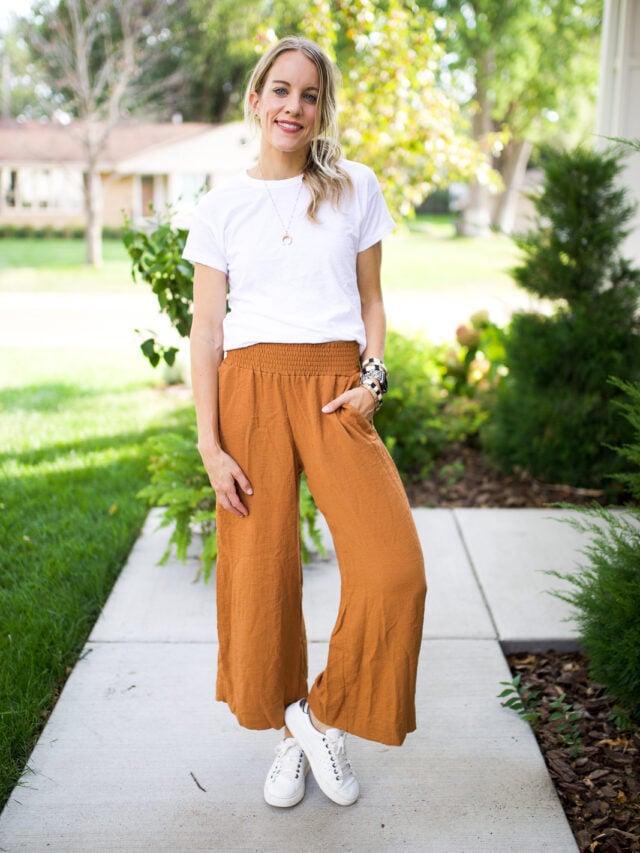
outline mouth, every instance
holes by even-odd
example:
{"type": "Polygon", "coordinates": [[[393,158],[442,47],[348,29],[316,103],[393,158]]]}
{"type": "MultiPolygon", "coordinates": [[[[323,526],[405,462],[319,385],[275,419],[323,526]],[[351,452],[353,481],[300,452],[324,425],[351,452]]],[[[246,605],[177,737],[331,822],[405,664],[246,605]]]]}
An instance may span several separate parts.
{"type": "Polygon", "coordinates": [[[280,120],[275,122],[275,123],[279,128],[288,133],[293,133],[302,130],[302,125],[294,122],[284,121],[280,120]]]}

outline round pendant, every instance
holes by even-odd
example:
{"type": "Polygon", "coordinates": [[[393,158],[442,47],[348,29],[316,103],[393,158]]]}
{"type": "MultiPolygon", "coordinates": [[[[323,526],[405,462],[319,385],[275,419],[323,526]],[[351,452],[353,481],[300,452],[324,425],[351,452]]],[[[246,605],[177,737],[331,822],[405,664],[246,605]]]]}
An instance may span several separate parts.
{"type": "Polygon", "coordinates": [[[281,241],[283,245],[288,246],[292,244],[292,237],[287,233],[285,233],[282,237],[281,241]]]}

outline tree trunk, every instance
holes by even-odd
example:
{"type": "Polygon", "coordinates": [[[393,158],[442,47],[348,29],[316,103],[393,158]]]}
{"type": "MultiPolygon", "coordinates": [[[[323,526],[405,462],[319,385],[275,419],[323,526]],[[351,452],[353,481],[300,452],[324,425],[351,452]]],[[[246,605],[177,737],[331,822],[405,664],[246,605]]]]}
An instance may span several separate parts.
{"type": "MultiPolygon", "coordinates": [[[[488,52],[479,60],[476,75],[476,97],[477,109],[473,116],[472,125],[472,136],[486,151],[486,156],[491,165],[491,155],[487,149],[488,137],[492,130],[492,106],[487,83],[491,78],[493,63],[492,53],[488,52]]],[[[461,219],[457,226],[457,233],[462,236],[479,237],[484,237],[489,234],[491,221],[491,196],[488,186],[477,181],[470,183],[468,200],[463,210],[461,219]]]]}
{"type": "Polygon", "coordinates": [[[102,266],[102,222],[103,218],[102,214],[101,179],[95,162],[92,158],[88,158],[84,185],[85,201],[86,225],[85,239],[86,245],[86,264],[97,267],[102,266]]]}
{"type": "Polygon", "coordinates": [[[511,234],[514,228],[517,212],[518,194],[523,182],[532,147],[531,143],[525,140],[509,142],[504,151],[504,159],[503,178],[505,186],[505,190],[499,198],[495,208],[492,225],[506,234],[511,234]]]}

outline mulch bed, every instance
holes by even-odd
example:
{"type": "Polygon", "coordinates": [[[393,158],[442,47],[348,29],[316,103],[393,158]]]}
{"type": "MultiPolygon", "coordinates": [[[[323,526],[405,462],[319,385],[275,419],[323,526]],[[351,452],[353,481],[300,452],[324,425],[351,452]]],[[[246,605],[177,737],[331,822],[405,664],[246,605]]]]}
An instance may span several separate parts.
{"type": "Polygon", "coordinates": [[[544,483],[524,471],[507,474],[496,468],[476,447],[466,444],[452,444],[443,451],[436,460],[434,469],[428,478],[408,483],[405,488],[412,506],[453,508],[458,507],[543,507],[552,503],[565,502],[581,505],[605,502],[605,495],[601,490],[576,488],[568,485],[544,483]]]}
{"type": "Polygon", "coordinates": [[[580,850],[601,853],[638,853],[640,849],[640,731],[637,727],[629,730],[619,730],[613,719],[615,702],[604,689],[589,679],[586,658],[582,654],[549,652],[544,654],[520,654],[507,656],[513,676],[521,675],[521,686],[539,692],[537,710],[541,714],[534,731],[580,850]],[[550,719],[555,710],[549,705],[561,697],[565,708],[577,712],[575,724],[568,723],[566,714],[555,720],[550,719]],[[564,725],[566,729],[564,734],[559,729],[564,725]]]}
{"type": "MultiPolygon", "coordinates": [[[[614,721],[614,701],[603,688],[589,679],[586,657],[579,653],[544,653],[509,655],[508,661],[514,676],[520,675],[522,686],[539,692],[536,709],[539,715],[534,731],[581,853],[640,853],[640,729],[620,731],[614,721]],[[562,711],[560,719],[549,719],[558,708],[549,707],[563,695],[563,710],[576,713],[572,723],[562,711]]],[[[606,502],[605,495],[597,490],[577,489],[567,485],[543,483],[522,470],[509,475],[499,471],[473,446],[453,445],[440,456],[430,477],[405,486],[411,505],[431,507],[544,507],[561,501],[579,505],[606,502]]]]}

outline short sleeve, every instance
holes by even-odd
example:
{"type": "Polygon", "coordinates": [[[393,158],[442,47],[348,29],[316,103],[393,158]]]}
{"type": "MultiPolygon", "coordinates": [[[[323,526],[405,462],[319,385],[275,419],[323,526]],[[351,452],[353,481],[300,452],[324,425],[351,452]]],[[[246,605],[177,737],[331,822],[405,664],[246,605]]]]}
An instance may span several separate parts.
{"type": "Polygon", "coordinates": [[[366,168],[366,203],[360,229],[358,252],[362,252],[376,243],[393,230],[395,223],[388,210],[376,176],[373,171],[366,168]]]}
{"type": "Polygon", "coordinates": [[[205,196],[198,206],[188,234],[182,256],[184,258],[192,263],[200,263],[228,274],[228,265],[224,249],[224,243],[222,229],[217,222],[210,200],[205,196]]]}

